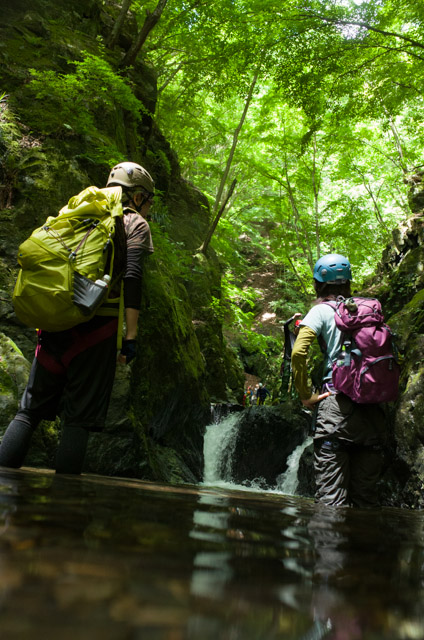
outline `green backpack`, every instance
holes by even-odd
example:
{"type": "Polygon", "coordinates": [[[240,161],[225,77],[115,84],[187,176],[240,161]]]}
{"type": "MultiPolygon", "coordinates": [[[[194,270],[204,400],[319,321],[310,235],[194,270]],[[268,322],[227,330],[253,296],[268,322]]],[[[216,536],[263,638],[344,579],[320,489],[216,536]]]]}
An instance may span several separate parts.
{"type": "Polygon", "coordinates": [[[107,292],[113,289],[114,279],[113,275],[115,220],[123,215],[121,200],[122,190],[120,186],[101,189],[91,186],[69,200],[68,205],[62,208],[56,217],[49,217],[43,225],[35,230],[19,247],[18,262],[21,268],[19,272],[13,295],[13,302],[16,315],[25,325],[48,331],[62,331],[89,320],[97,313],[104,302],[118,302],[119,298],[113,300],[108,297],[107,292]],[[110,287],[102,280],[106,270],[110,278],[110,287]]]}

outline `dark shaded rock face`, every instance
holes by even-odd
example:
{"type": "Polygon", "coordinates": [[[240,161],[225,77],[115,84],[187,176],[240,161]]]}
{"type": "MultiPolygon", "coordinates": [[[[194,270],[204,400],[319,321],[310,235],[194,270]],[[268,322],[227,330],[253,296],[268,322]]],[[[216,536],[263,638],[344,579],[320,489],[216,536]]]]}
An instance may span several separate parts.
{"type": "Polygon", "coordinates": [[[211,405],[211,423],[218,423],[226,417],[234,413],[244,411],[243,405],[231,403],[217,403],[211,405]]]}
{"type": "Polygon", "coordinates": [[[309,497],[314,497],[316,487],[314,475],[314,451],[313,444],[310,444],[304,451],[299,462],[298,475],[298,480],[297,493],[302,496],[309,497]]]}
{"type": "MultiPolygon", "coordinates": [[[[74,2],[38,0],[29,3],[19,0],[13,3],[7,1],[0,26],[0,37],[5,55],[2,68],[3,90],[8,94],[0,103],[0,331],[13,340],[28,360],[32,360],[36,337],[34,329],[22,326],[14,315],[11,298],[17,270],[16,257],[19,244],[50,215],[55,215],[69,198],[91,184],[103,186],[116,157],[139,162],[151,172],[159,194],[151,210],[151,224],[155,254],[146,260],[137,357],[126,371],[118,371],[104,436],[94,436],[86,460],[86,471],[169,481],[193,481],[201,479],[203,464],[203,429],[210,419],[210,400],[235,403],[244,386],[240,366],[223,338],[221,322],[212,303],[221,297],[221,276],[219,263],[211,250],[207,257],[195,255],[208,229],[210,218],[208,199],[182,177],[176,156],[148,113],[130,112],[117,102],[96,112],[95,102],[87,95],[83,112],[93,121],[88,130],[78,129],[78,108],[68,109],[66,91],[56,90],[65,75],[75,73],[76,65],[88,54],[110,75],[115,73],[124,52],[120,48],[133,40],[137,26],[131,13],[114,51],[99,47],[100,38],[107,39],[119,11],[117,3],[100,0],[78,0],[74,2]],[[52,70],[51,87],[43,99],[37,99],[31,86],[30,68],[42,73],[52,70]],[[99,140],[108,140],[102,151],[99,140]]],[[[129,72],[135,96],[149,112],[154,113],[157,93],[156,73],[140,59],[129,72]]],[[[6,427],[18,400],[9,393],[12,402],[0,418],[0,434],[6,427]]],[[[92,79],[85,86],[79,78],[81,91],[89,90],[92,79]]],[[[57,424],[49,427],[57,435],[57,424]]]]}
{"type": "Polygon", "coordinates": [[[238,483],[248,480],[263,479],[268,486],[275,486],[277,477],[287,469],[287,459],[294,449],[304,441],[309,428],[309,416],[298,408],[294,409],[290,404],[277,406],[255,406],[248,409],[241,415],[236,443],[233,451],[232,468],[232,476],[234,481],[238,483]]]}
{"type": "Polygon", "coordinates": [[[424,191],[423,187],[424,177],[424,171],[419,171],[405,178],[405,182],[409,188],[408,199],[408,203],[413,214],[420,214],[424,209],[424,191]]]}
{"type": "Polygon", "coordinates": [[[389,442],[387,451],[386,470],[381,483],[382,503],[397,506],[424,508],[424,300],[424,174],[418,173],[406,180],[411,187],[409,202],[413,214],[393,232],[393,241],[385,250],[376,275],[368,280],[365,294],[377,296],[382,302],[387,323],[397,335],[397,343],[402,355],[402,368],[399,400],[389,408],[387,421],[389,442]]]}

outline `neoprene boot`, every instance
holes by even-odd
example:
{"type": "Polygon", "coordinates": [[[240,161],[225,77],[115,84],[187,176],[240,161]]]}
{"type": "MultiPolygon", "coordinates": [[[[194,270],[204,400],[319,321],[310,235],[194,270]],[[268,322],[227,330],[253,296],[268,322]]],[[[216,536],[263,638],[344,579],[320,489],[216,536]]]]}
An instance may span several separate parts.
{"type": "Polygon", "coordinates": [[[15,468],[21,468],[29,448],[31,440],[34,430],[38,423],[34,425],[28,419],[15,417],[9,425],[2,439],[0,447],[0,466],[15,468]]]}

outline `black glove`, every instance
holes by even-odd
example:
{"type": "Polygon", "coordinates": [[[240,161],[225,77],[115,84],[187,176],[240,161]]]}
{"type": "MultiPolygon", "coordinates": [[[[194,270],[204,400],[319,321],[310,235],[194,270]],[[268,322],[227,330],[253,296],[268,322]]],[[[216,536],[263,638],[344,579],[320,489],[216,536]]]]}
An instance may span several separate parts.
{"type": "Polygon", "coordinates": [[[126,356],[126,364],[127,364],[132,360],[135,358],[136,352],[136,341],[135,339],[131,339],[127,340],[125,338],[122,342],[121,354],[122,356],[126,356]]]}

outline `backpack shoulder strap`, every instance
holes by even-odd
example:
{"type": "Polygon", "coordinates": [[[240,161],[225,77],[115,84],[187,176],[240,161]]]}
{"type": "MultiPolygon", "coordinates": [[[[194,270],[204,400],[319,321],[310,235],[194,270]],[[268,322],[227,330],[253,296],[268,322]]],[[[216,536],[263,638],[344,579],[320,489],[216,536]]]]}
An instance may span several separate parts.
{"type": "MultiPolygon", "coordinates": [[[[340,340],[339,349],[336,358],[339,358],[342,353],[347,365],[350,360],[350,353],[354,350],[353,337],[351,332],[345,331],[340,330],[340,340]]],[[[336,301],[323,301],[322,304],[325,304],[333,309],[336,314],[340,306],[344,301],[345,303],[345,298],[339,295],[336,301]]]]}

